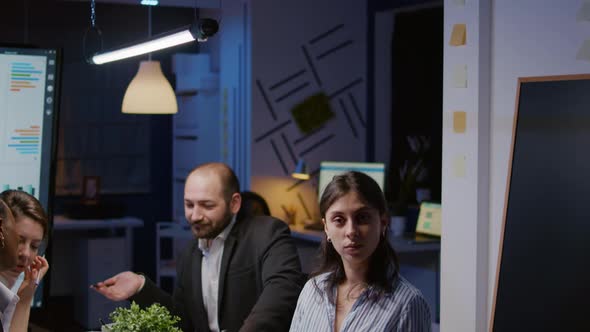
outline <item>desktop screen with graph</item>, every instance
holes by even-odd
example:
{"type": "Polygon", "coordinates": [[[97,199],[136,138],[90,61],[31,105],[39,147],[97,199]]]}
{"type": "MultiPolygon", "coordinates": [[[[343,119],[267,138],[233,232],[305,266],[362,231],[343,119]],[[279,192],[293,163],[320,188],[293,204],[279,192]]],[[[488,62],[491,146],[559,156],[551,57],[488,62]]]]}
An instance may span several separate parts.
{"type": "MultiPolygon", "coordinates": [[[[39,48],[20,46],[9,46],[0,44],[0,191],[15,189],[26,191],[38,199],[51,217],[51,199],[53,192],[53,186],[56,137],[59,90],[60,58],[58,49],[39,48]]],[[[32,305],[37,306],[41,305],[43,290],[39,290],[32,305]]]]}

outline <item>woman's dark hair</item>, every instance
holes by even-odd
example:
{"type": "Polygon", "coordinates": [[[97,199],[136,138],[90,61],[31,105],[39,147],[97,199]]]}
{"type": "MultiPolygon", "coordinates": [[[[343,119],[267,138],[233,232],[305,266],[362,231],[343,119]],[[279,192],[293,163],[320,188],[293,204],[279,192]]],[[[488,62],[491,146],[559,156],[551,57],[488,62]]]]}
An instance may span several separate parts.
{"type": "Polygon", "coordinates": [[[6,190],[0,194],[0,198],[5,202],[12,212],[17,223],[20,217],[27,217],[38,223],[43,228],[43,238],[47,238],[48,228],[48,218],[43,208],[38,200],[33,196],[21,190],[6,190]]]}
{"type": "MultiPolygon", "coordinates": [[[[380,216],[387,216],[387,204],[383,193],[376,181],[362,172],[350,171],[333,177],[332,181],[325,188],[320,201],[320,215],[324,218],[329,207],[337,200],[351,192],[355,192],[363,203],[377,210],[380,216]]],[[[372,298],[376,299],[393,290],[393,286],[398,277],[399,263],[396,253],[390,245],[386,236],[381,236],[378,245],[370,258],[367,279],[367,284],[373,287],[372,298]]],[[[346,277],[341,257],[330,242],[324,237],[321,244],[319,258],[320,266],[310,275],[313,277],[331,271],[327,278],[324,290],[328,296],[329,301],[334,304],[335,300],[332,291],[333,287],[344,281],[346,277]]],[[[315,286],[319,291],[320,287],[314,279],[315,286]]]]}
{"type": "Polygon", "coordinates": [[[243,191],[241,194],[242,200],[240,209],[237,214],[236,220],[242,220],[242,219],[258,215],[263,215],[270,216],[270,210],[267,203],[263,197],[258,194],[254,192],[248,191],[243,191]]]}

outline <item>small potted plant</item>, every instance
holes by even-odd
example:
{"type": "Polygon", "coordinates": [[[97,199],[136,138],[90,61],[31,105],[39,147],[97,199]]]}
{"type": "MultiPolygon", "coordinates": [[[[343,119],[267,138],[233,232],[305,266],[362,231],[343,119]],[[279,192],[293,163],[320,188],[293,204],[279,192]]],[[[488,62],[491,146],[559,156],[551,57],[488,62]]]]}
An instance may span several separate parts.
{"type": "Polygon", "coordinates": [[[132,301],[130,308],[118,308],[109,315],[112,323],[103,325],[101,329],[102,332],[145,332],[149,331],[168,332],[182,332],[176,325],[180,320],[180,317],[171,315],[167,308],[157,303],[155,303],[145,309],[141,309],[139,305],[132,301]]]}
{"type": "Polygon", "coordinates": [[[390,228],[394,236],[399,236],[405,231],[406,217],[409,205],[416,201],[417,191],[422,190],[420,186],[426,179],[428,175],[427,165],[430,148],[430,139],[424,136],[407,136],[406,138],[412,154],[402,163],[397,172],[399,187],[391,203],[391,215],[392,215],[390,228]]]}

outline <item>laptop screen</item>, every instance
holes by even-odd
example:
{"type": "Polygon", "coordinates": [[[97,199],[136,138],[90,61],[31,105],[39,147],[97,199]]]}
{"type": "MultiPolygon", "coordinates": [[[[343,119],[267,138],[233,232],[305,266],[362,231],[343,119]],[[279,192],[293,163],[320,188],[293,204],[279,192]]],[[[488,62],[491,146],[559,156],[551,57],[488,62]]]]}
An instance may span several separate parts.
{"type": "Polygon", "coordinates": [[[421,202],[419,214],[416,226],[416,233],[417,233],[441,237],[441,204],[437,203],[429,202],[421,202]]]}

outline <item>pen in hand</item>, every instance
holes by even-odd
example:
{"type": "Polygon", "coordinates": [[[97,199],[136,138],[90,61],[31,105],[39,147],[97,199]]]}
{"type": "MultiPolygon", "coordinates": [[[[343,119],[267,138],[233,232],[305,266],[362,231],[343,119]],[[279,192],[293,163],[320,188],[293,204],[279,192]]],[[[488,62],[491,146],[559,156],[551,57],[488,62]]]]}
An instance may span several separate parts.
{"type": "Polygon", "coordinates": [[[90,287],[91,288],[95,289],[99,289],[101,286],[103,287],[106,285],[100,285],[100,282],[96,282],[98,283],[91,284],[90,287]]]}

